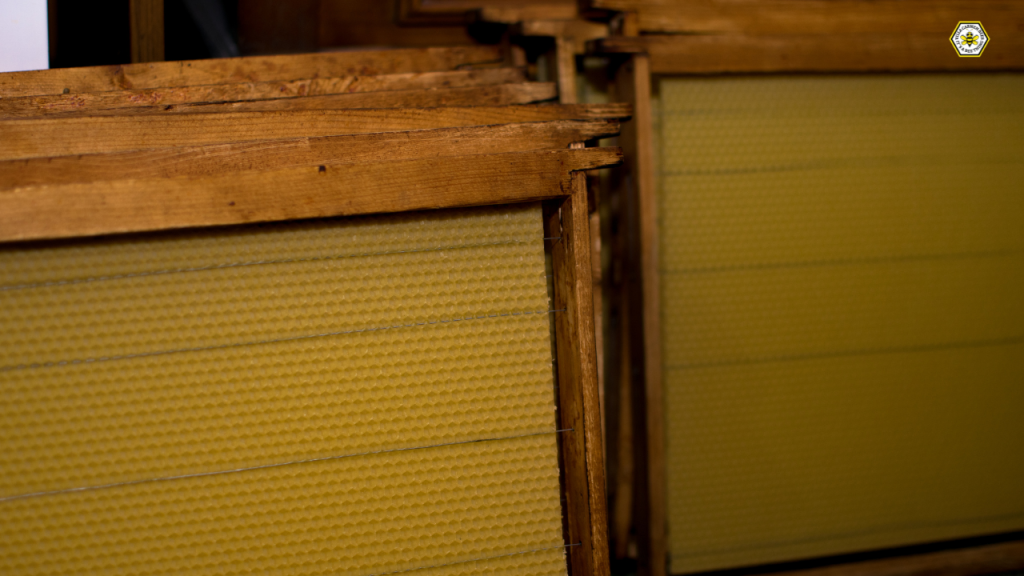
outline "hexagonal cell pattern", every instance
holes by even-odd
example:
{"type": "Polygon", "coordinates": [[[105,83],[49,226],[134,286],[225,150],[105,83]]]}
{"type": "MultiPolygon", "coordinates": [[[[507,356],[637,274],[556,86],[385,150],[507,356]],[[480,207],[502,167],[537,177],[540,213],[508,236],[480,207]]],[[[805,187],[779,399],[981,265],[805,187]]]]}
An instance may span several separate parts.
{"type": "Polygon", "coordinates": [[[657,118],[662,313],[671,571],[690,572],[859,551],[1024,528],[1024,376],[1024,76],[1018,74],[797,77],[662,78],[657,118]]]}
{"type": "Polygon", "coordinates": [[[0,389],[5,399],[0,409],[0,572],[22,574],[93,573],[141,574],[389,574],[416,569],[419,574],[564,574],[549,309],[540,208],[534,205],[257,226],[12,247],[0,250],[0,389]]]}

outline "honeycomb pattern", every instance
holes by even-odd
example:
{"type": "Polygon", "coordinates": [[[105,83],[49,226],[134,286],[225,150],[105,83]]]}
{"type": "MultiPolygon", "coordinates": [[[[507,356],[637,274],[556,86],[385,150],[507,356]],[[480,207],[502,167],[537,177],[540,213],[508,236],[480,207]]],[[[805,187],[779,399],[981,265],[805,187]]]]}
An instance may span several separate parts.
{"type": "Polygon", "coordinates": [[[1024,76],[1015,74],[826,77],[748,77],[660,80],[655,111],[661,247],[663,343],[666,405],[670,564],[672,572],[694,572],[1024,529],[1024,418],[1024,234],[1024,76]],[[958,91],[969,83],[970,99],[958,91]]]}
{"type": "Polygon", "coordinates": [[[0,306],[5,311],[0,339],[0,386],[7,401],[0,405],[0,542],[0,571],[22,574],[93,573],[146,574],[193,573],[382,574],[412,570],[432,574],[564,574],[549,315],[540,209],[534,205],[238,228],[5,248],[0,254],[0,306]]]}

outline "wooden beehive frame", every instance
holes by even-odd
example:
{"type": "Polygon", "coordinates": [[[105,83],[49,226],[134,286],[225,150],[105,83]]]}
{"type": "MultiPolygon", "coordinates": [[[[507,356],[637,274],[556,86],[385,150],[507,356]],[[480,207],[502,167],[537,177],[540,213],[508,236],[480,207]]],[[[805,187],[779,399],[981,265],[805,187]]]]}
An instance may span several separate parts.
{"type": "MultiPolygon", "coordinates": [[[[1024,42],[1015,29],[1024,23],[1024,10],[1004,2],[926,1],[917,3],[813,0],[807,2],[695,0],[670,4],[646,0],[590,0],[589,8],[618,11],[618,35],[594,41],[593,52],[613,57],[615,99],[633,106],[633,120],[624,126],[619,140],[624,152],[624,168],[630,175],[623,213],[628,232],[623,233],[627,253],[623,263],[625,277],[632,278],[621,297],[625,314],[632,318],[631,333],[620,343],[631,361],[642,366],[640,379],[632,382],[634,483],[637,500],[633,522],[637,536],[640,573],[661,576],[667,573],[665,429],[663,407],[659,259],[651,99],[652,75],[909,72],[1021,70],[1024,66],[1024,42]],[[981,20],[1003,44],[993,43],[982,58],[958,58],[948,40],[959,15],[981,20]],[[871,31],[883,27],[892,33],[876,38],[871,31]]],[[[1013,543],[879,561],[847,564],[799,574],[917,574],[941,565],[951,574],[969,574],[1024,567],[1024,542],[1013,543]]]]}
{"type": "MultiPolygon", "coordinates": [[[[206,114],[136,115],[127,106],[106,115],[69,118],[58,116],[1,120],[0,189],[0,243],[54,239],[70,239],[120,233],[541,201],[554,271],[555,321],[561,428],[573,430],[561,438],[567,553],[572,574],[608,575],[604,467],[593,319],[589,224],[585,170],[616,164],[622,159],[618,149],[584,147],[583,142],[618,132],[617,119],[628,116],[628,106],[508,106],[416,109],[316,110],[206,114]],[[78,150],[67,149],[67,142],[80,142],[78,150]]],[[[104,89],[135,79],[134,86],[154,89],[166,85],[186,87],[220,73],[227,82],[239,76],[208,62],[201,76],[165,77],[162,72],[182,69],[180,63],[0,75],[0,92],[6,96],[62,93],[67,84],[90,89],[108,100],[127,97],[104,89]],[[136,81],[154,68],[159,80],[136,81]]],[[[348,54],[342,58],[390,73],[420,66],[441,70],[490,54],[487,48],[348,54]],[[434,63],[423,66],[422,56],[434,63]]],[[[337,76],[337,66],[328,70],[312,56],[270,58],[281,70],[256,77],[282,82],[313,69],[337,76]]],[[[224,67],[254,71],[264,59],[235,59],[224,67]]]]}

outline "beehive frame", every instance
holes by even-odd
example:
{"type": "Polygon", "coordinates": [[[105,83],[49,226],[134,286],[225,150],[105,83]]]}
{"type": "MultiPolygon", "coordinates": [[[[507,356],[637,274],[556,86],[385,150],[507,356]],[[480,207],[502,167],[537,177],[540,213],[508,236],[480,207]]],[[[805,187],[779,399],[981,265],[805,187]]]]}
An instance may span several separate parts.
{"type": "MultiPolygon", "coordinates": [[[[388,99],[369,94],[365,110],[287,108],[279,112],[197,114],[148,114],[131,104],[133,94],[172,95],[185,105],[205,98],[233,82],[243,90],[277,89],[306,79],[350,74],[358,80],[381,81],[430,85],[449,82],[453,74],[466,79],[479,95],[481,84],[521,79],[514,69],[448,72],[465,65],[498,61],[500,53],[492,48],[451,48],[234,59],[17,73],[0,76],[0,92],[22,100],[31,121],[10,114],[3,127],[6,145],[1,155],[19,165],[7,164],[7,190],[0,201],[0,244],[242,224],[541,202],[547,249],[553,264],[554,335],[557,367],[562,482],[564,539],[571,574],[608,575],[604,469],[592,304],[586,179],[582,171],[621,162],[619,149],[585,148],[583,142],[618,131],[615,119],[629,115],[624,106],[478,106],[387,109],[388,99]],[[98,97],[84,117],[43,117],[33,111],[60,100],[69,85],[98,97]],[[77,139],[40,137],[40,130],[64,131],[71,123],[83,123],[73,131],[90,141],[85,157],[70,155],[62,146],[77,139]],[[172,142],[148,143],[154,121],[172,142]],[[98,116],[95,111],[111,102],[115,109],[98,116]]],[[[261,100],[261,93],[239,98],[214,96],[214,102],[261,100]]],[[[536,83],[545,99],[550,86],[536,83]]]]}
{"type": "Polygon", "coordinates": [[[555,320],[561,427],[572,432],[561,437],[565,498],[566,537],[572,574],[608,574],[604,503],[604,470],[594,342],[586,182],[581,170],[617,162],[618,151],[576,149],[553,154],[501,154],[451,162],[446,169],[471,175],[454,184],[449,177],[431,180],[432,163],[412,161],[371,164],[360,175],[315,166],[301,170],[300,183],[293,179],[299,174],[262,173],[259,189],[244,191],[221,185],[191,189],[188,199],[155,184],[114,189],[100,184],[93,194],[86,192],[70,211],[66,203],[69,195],[49,194],[34,201],[9,195],[0,211],[12,216],[0,224],[0,242],[61,238],[68,239],[130,231],[137,232],[347,215],[362,215],[537,201],[543,201],[545,229],[553,259],[555,308],[563,311],[555,320]],[[88,215],[80,220],[72,216],[84,210],[88,215]],[[389,179],[391,186],[373,185],[389,179]],[[28,229],[17,222],[34,222],[28,229]]]}
{"type": "MultiPolygon", "coordinates": [[[[624,125],[619,141],[624,151],[624,171],[629,174],[622,213],[626,228],[624,274],[629,279],[621,296],[624,314],[631,318],[628,341],[621,343],[631,362],[641,365],[642,377],[632,382],[634,517],[640,574],[663,576],[668,572],[666,456],[661,334],[659,253],[653,120],[651,107],[653,78],[660,75],[780,74],[861,73],[874,72],[999,71],[1024,69],[1019,35],[1009,28],[1024,17],[1019,8],[1000,3],[924,2],[913,8],[919,19],[904,11],[910,7],[894,2],[771,2],[733,3],[702,0],[669,4],[642,0],[590,0],[590,8],[618,11],[612,28],[617,34],[592,43],[592,52],[611,57],[614,99],[633,106],[633,120],[624,125]],[[980,58],[957,58],[947,38],[956,21],[948,22],[948,15],[967,11],[1000,29],[1006,44],[980,58]],[[866,30],[843,27],[870,26],[870,22],[884,22],[895,32],[878,42],[869,42],[866,30]],[[949,27],[936,36],[936,25],[949,27]],[[926,16],[929,6],[938,13],[926,16]]],[[[1024,542],[1015,542],[969,547],[962,550],[838,565],[822,569],[821,574],[913,574],[940,566],[951,575],[1017,569],[1024,564],[1024,542]]],[[[819,571],[799,571],[810,576],[819,571]]]]}

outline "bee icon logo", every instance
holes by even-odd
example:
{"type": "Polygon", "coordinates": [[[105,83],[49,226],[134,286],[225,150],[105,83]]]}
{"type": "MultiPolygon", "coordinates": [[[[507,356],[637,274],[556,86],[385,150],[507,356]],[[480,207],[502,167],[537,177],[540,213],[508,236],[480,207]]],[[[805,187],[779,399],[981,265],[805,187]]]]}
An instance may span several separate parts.
{"type": "Polygon", "coordinates": [[[960,57],[980,57],[989,42],[990,38],[980,22],[960,21],[950,38],[950,40],[960,57]]]}

